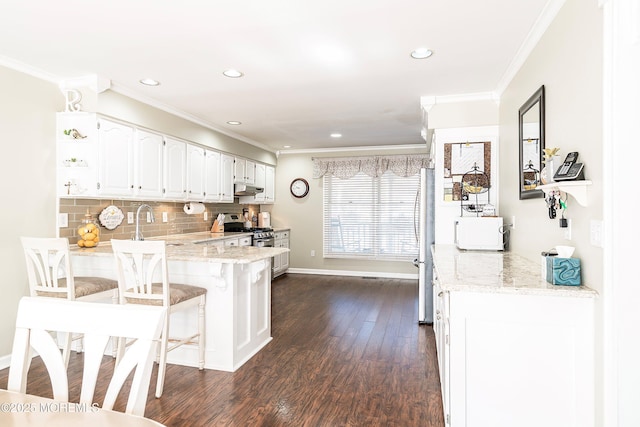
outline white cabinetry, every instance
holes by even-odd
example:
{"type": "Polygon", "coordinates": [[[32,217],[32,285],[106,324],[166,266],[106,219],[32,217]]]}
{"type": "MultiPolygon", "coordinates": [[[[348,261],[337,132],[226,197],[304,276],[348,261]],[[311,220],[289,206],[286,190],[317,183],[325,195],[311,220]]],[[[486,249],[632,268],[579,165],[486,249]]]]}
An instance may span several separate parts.
{"type": "Polygon", "coordinates": [[[186,142],[166,137],[164,151],[164,169],[163,173],[164,179],[164,198],[169,199],[186,199],[186,142]]]}
{"type": "Polygon", "coordinates": [[[98,195],[103,196],[131,196],[133,193],[133,171],[134,167],[133,146],[133,138],[134,130],[132,127],[108,120],[104,119],[99,119],[99,155],[98,172],[99,176],[98,185],[98,195]]]}
{"type": "Polygon", "coordinates": [[[234,182],[233,178],[234,174],[234,159],[232,156],[222,153],[220,161],[221,169],[221,174],[220,187],[221,191],[220,202],[233,202],[234,196],[234,182]]]}
{"type": "Polygon", "coordinates": [[[594,427],[595,414],[594,341],[594,291],[583,287],[550,286],[540,279],[539,265],[513,254],[468,253],[437,247],[434,258],[437,273],[434,277],[434,327],[446,425],[453,427],[481,426],[500,427],[567,427],[594,427]]]}
{"type": "Polygon", "coordinates": [[[211,202],[233,202],[233,175],[234,157],[212,150],[205,150],[205,169],[204,192],[204,200],[211,202]]]}
{"type": "MultiPolygon", "coordinates": [[[[255,183],[256,187],[265,189],[266,177],[266,165],[259,163],[255,165],[255,183]]],[[[266,193],[264,192],[258,193],[254,196],[254,203],[264,203],[266,193]]]]}
{"type": "MultiPolygon", "coordinates": [[[[80,197],[183,201],[188,200],[234,203],[234,178],[236,171],[244,183],[255,185],[257,168],[259,175],[258,182],[262,183],[270,175],[262,164],[205,148],[198,145],[116,121],[100,117],[94,113],[57,113],[56,118],[56,159],[57,173],[56,192],[59,197],[76,198],[80,197]]],[[[266,191],[261,197],[267,198],[266,191]]]]}
{"type": "Polygon", "coordinates": [[[434,316],[434,321],[433,325],[437,354],[443,406],[443,410],[446,418],[450,411],[449,384],[449,305],[448,297],[450,293],[442,291],[434,272],[433,292],[434,316]]]}
{"type": "Polygon", "coordinates": [[[220,201],[222,195],[220,187],[221,177],[220,153],[212,150],[205,150],[205,165],[204,200],[210,202],[215,202],[220,201]]]}
{"type": "Polygon", "coordinates": [[[268,204],[269,203],[274,203],[275,199],[275,167],[267,165],[265,168],[265,196],[264,203],[268,204]]]}
{"type": "Polygon", "coordinates": [[[135,132],[134,153],[134,195],[139,197],[157,199],[162,198],[163,180],[162,174],[163,168],[163,160],[164,140],[162,135],[139,129],[135,132]]]}
{"type": "Polygon", "coordinates": [[[247,159],[236,157],[234,167],[234,182],[236,183],[255,184],[255,162],[247,159]]]}
{"type": "Polygon", "coordinates": [[[205,149],[195,145],[187,144],[187,198],[190,200],[195,200],[202,201],[205,197],[205,156],[206,152],[205,149]]]}
{"type": "MultiPolygon", "coordinates": [[[[273,276],[274,278],[286,273],[289,267],[289,251],[273,257],[273,276]]],[[[274,247],[279,248],[289,248],[289,238],[290,230],[285,230],[281,231],[274,232],[274,247]]]]}

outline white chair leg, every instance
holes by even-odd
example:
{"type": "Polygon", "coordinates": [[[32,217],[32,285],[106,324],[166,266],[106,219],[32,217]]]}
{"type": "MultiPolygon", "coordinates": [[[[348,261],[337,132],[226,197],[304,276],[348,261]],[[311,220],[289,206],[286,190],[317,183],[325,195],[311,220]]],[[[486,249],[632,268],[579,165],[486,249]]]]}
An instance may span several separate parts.
{"type": "Polygon", "coordinates": [[[64,333],[63,348],[63,360],[65,368],[68,368],[69,361],[72,341],[72,333],[68,332],[69,333],[64,333]]]}
{"type": "Polygon", "coordinates": [[[167,313],[164,324],[164,328],[162,332],[161,340],[160,345],[160,358],[158,366],[158,371],[156,391],[156,398],[160,398],[163,392],[164,378],[165,380],[166,365],[169,331],[169,313],[167,313]]]}
{"type": "Polygon", "coordinates": [[[199,361],[199,369],[202,370],[204,369],[205,345],[205,337],[206,333],[205,326],[205,295],[200,295],[200,302],[198,308],[198,339],[199,361]]]}
{"type": "MultiPolygon", "coordinates": [[[[117,359],[118,355],[117,353],[118,349],[117,341],[116,339],[112,339],[112,357],[117,359]]],[[[119,304],[119,298],[118,291],[116,288],[113,292],[112,297],[112,304],[119,304]]]]}

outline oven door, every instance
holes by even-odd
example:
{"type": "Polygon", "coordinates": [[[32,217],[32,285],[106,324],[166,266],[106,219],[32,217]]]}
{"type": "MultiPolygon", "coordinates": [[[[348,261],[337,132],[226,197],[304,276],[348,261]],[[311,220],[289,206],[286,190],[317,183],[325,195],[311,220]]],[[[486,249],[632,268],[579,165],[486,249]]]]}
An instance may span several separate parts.
{"type": "Polygon", "coordinates": [[[254,238],[252,241],[252,246],[259,247],[274,247],[275,241],[276,240],[272,237],[268,237],[270,238],[254,238]]]}

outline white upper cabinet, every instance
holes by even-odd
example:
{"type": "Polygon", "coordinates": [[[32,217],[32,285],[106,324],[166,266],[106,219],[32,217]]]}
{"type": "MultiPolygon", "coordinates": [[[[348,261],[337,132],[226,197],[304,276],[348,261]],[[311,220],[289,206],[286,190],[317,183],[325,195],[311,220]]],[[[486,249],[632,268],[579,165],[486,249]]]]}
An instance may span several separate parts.
{"type": "Polygon", "coordinates": [[[235,157],[234,170],[234,183],[255,184],[255,169],[256,163],[250,160],[238,157],[235,157]]]}
{"type": "Polygon", "coordinates": [[[210,202],[220,201],[222,195],[220,187],[221,171],[220,161],[221,153],[211,150],[205,150],[205,166],[204,195],[204,200],[210,202]]]}
{"type": "Polygon", "coordinates": [[[134,154],[134,188],[133,195],[141,197],[157,199],[162,198],[163,180],[163,163],[164,139],[162,135],[146,131],[138,128],[135,135],[134,154]]]}
{"type": "MultiPolygon", "coordinates": [[[[255,183],[256,187],[261,188],[265,188],[266,180],[266,165],[262,164],[255,164],[255,183]]],[[[265,198],[265,192],[261,192],[256,194],[254,199],[256,203],[260,203],[264,202],[265,198]]]]}
{"type": "Polygon", "coordinates": [[[56,153],[57,173],[56,192],[59,197],[70,198],[111,198],[128,199],[220,202],[233,203],[236,178],[240,178],[239,182],[272,189],[259,194],[257,199],[252,198],[247,203],[273,201],[274,169],[251,160],[237,157],[148,130],[100,117],[94,113],[77,112],[73,113],[56,113],[56,153]]]}
{"type": "Polygon", "coordinates": [[[205,197],[205,149],[195,145],[187,144],[187,198],[190,200],[194,200],[203,201],[205,197]]]}
{"type": "Polygon", "coordinates": [[[163,195],[165,199],[176,199],[181,200],[186,199],[187,192],[186,188],[186,142],[166,137],[164,148],[164,193],[163,195]]]}
{"type": "Polygon", "coordinates": [[[234,196],[234,157],[223,153],[221,155],[221,179],[220,183],[221,187],[221,197],[220,201],[225,202],[233,202],[234,196]]]}
{"type": "Polygon", "coordinates": [[[98,195],[121,196],[128,196],[132,195],[133,189],[133,137],[134,129],[130,126],[125,125],[104,119],[99,119],[99,157],[98,172],[99,176],[98,185],[98,195]]]}
{"type": "Polygon", "coordinates": [[[264,203],[275,203],[275,167],[266,165],[265,170],[265,198],[264,203]]]}

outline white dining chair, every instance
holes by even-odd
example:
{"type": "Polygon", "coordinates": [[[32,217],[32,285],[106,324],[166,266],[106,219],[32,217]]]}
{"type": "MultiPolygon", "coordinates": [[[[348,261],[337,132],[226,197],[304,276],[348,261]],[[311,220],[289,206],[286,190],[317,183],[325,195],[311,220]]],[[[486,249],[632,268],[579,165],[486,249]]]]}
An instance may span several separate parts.
{"type": "MultiPolygon", "coordinates": [[[[166,369],[167,353],[182,345],[189,344],[198,346],[198,366],[200,370],[204,369],[205,332],[205,317],[204,313],[207,289],[190,285],[169,283],[165,241],[146,241],[118,240],[112,239],[111,243],[116,261],[116,269],[119,289],[118,293],[121,304],[131,304],[158,305],[167,308],[159,351],[159,363],[156,390],[157,399],[162,395],[166,369]],[[180,310],[188,309],[196,307],[198,331],[185,337],[178,337],[170,335],[170,314],[180,310]]],[[[119,341],[118,352],[125,347],[124,339],[119,341]]]]}
{"type": "MultiPolygon", "coordinates": [[[[55,238],[21,237],[26,263],[30,295],[57,298],[64,298],[70,300],[97,301],[111,297],[113,303],[118,303],[117,292],[118,288],[116,280],[100,277],[74,276],[71,263],[69,242],[67,238],[55,238]]],[[[66,335],[63,343],[65,366],[68,365],[69,355],[72,339],[82,339],[81,335],[74,338],[70,335],[66,335]]]]}
{"type": "Polygon", "coordinates": [[[102,360],[110,337],[124,337],[136,340],[123,355],[114,370],[101,408],[111,410],[125,382],[135,368],[125,412],[143,417],[157,345],[163,326],[166,309],[162,307],[139,307],[35,297],[23,297],[19,304],[7,387],[9,391],[26,393],[27,377],[32,358],[31,354],[34,350],[42,359],[51,379],[54,400],[69,402],[69,392],[67,368],[56,342],[49,332],[54,331],[83,334],[85,343],[84,362],[80,403],[91,406],[94,402],[94,394],[102,360]]]}

